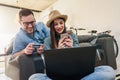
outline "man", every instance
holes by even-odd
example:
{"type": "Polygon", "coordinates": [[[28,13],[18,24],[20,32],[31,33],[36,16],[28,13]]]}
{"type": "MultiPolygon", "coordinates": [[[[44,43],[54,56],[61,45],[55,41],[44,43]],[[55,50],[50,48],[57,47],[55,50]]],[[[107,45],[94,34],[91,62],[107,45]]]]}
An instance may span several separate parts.
{"type": "Polygon", "coordinates": [[[44,39],[48,36],[49,36],[50,33],[48,28],[41,22],[36,23],[36,21],[34,15],[32,11],[28,9],[22,9],[21,11],[20,9],[19,16],[19,23],[21,26],[21,27],[18,33],[16,34],[15,39],[13,45],[13,51],[12,53],[14,58],[20,55],[24,54],[28,55],[32,54],[35,50],[34,45],[39,45],[36,51],[39,55],[40,54],[43,52],[43,45],[42,45],[44,41],[44,39]]]}

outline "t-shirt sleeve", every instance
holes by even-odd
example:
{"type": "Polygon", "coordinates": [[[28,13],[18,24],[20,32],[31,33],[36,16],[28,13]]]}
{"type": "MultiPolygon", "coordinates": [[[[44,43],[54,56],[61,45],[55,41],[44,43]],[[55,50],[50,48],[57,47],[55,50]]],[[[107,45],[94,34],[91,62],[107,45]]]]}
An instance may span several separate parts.
{"type": "Polygon", "coordinates": [[[17,34],[13,43],[13,48],[12,55],[16,54],[15,53],[20,51],[24,49],[24,43],[22,39],[21,39],[17,34]]]}
{"type": "Polygon", "coordinates": [[[78,38],[75,34],[72,34],[73,42],[73,47],[79,47],[79,43],[78,38]]]}

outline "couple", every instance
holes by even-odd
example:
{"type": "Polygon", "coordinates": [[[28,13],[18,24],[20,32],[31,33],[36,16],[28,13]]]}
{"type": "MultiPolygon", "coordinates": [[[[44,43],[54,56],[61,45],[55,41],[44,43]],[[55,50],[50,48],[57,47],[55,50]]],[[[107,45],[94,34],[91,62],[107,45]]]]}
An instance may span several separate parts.
{"type": "MultiPolygon", "coordinates": [[[[34,16],[34,15],[31,10],[26,9],[22,9],[19,13],[19,22],[21,26],[20,30],[17,34],[15,38],[14,44],[13,47],[13,58],[17,58],[16,57],[22,54],[26,54],[29,55],[33,53],[34,49],[33,45],[36,44],[41,44],[37,50],[37,53],[40,54],[43,52],[43,48],[47,50],[49,49],[58,48],[62,48],[66,47],[66,46],[71,48],[74,47],[78,47],[79,45],[78,40],[76,35],[72,33],[68,33],[72,36],[68,37],[64,36],[65,37],[60,38],[60,36],[62,33],[66,33],[66,28],[65,23],[67,19],[68,16],[66,15],[61,14],[59,11],[55,10],[52,11],[49,15],[49,20],[47,21],[47,25],[50,29],[50,32],[49,30],[42,22],[38,22],[37,25],[34,16]],[[42,45],[43,44],[45,45],[42,45]]],[[[98,66],[100,67],[96,67],[94,72],[82,78],[82,80],[115,80],[115,73],[113,69],[111,67],[107,66],[98,66]]],[[[45,74],[39,73],[35,73],[37,74],[33,74],[29,79],[30,80],[52,80],[45,74]]]]}

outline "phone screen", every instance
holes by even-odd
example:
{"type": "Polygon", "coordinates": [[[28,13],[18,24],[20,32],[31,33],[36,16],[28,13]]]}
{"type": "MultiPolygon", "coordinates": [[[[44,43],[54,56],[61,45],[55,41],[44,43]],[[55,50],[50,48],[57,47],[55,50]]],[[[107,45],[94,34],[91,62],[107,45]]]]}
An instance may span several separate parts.
{"type": "Polygon", "coordinates": [[[63,33],[65,34],[61,34],[60,37],[63,38],[65,36],[69,38],[71,36],[67,33],[63,33]]]}

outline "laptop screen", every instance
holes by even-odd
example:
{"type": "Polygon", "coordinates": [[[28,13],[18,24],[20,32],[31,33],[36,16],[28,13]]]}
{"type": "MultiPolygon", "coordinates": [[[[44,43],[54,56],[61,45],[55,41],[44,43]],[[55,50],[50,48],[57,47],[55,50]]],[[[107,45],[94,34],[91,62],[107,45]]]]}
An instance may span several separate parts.
{"type": "Polygon", "coordinates": [[[95,46],[89,46],[87,47],[68,48],[60,49],[49,50],[45,50],[44,53],[44,57],[46,68],[46,72],[49,77],[54,80],[64,80],[68,79],[73,80],[79,80],[83,77],[93,72],[94,70],[95,64],[96,48],[95,46]]]}

